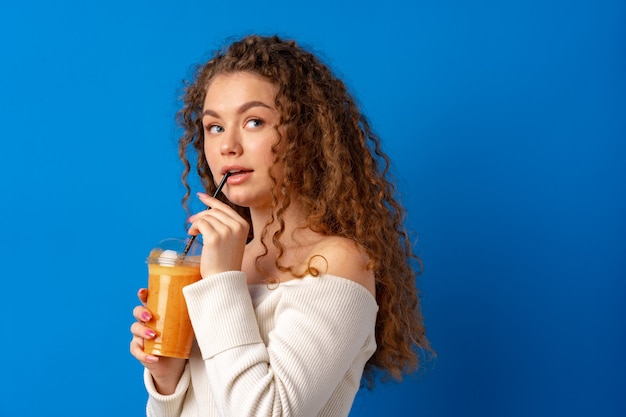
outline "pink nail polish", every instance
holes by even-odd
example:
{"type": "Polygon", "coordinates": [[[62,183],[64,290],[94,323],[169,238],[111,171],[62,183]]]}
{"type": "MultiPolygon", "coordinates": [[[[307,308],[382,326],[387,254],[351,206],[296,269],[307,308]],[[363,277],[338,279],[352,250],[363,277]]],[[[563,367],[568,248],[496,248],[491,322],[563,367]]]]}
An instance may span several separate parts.
{"type": "Polygon", "coordinates": [[[152,338],[154,338],[156,336],[156,332],[153,330],[152,329],[148,329],[145,333],[147,337],[152,338]]]}
{"type": "Polygon", "coordinates": [[[146,322],[150,321],[152,317],[151,317],[150,313],[146,312],[143,312],[141,315],[142,320],[146,322]]]}

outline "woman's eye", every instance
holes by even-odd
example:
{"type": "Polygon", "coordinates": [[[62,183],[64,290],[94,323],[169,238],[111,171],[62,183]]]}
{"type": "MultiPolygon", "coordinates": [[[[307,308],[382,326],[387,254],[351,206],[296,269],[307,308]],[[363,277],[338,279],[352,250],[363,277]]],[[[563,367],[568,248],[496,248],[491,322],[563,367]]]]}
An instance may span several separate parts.
{"type": "Polygon", "coordinates": [[[252,128],[257,128],[262,126],[263,125],[263,121],[259,119],[249,119],[251,120],[247,121],[246,126],[252,128]]]}
{"type": "Polygon", "coordinates": [[[205,129],[208,133],[213,134],[215,134],[223,132],[223,128],[221,126],[217,125],[208,125],[210,126],[206,126],[205,129]]]}

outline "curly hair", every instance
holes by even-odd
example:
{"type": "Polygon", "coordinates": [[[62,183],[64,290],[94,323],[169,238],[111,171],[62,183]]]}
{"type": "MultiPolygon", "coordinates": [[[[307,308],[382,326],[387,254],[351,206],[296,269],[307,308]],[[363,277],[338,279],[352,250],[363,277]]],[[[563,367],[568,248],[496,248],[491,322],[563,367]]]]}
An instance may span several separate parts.
{"type": "MultiPolygon", "coordinates": [[[[320,59],[291,40],[283,40],[277,36],[265,37],[253,35],[243,38],[216,52],[207,63],[196,67],[193,80],[184,85],[183,106],[176,117],[184,132],[179,141],[179,154],[184,166],[182,180],[186,190],[182,205],[186,208],[191,191],[187,181],[191,168],[190,160],[196,159],[196,170],[205,189],[212,194],[216,187],[203,150],[202,108],[209,83],[218,75],[246,71],[264,77],[277,87],[275,104],[280,115],[279,125],[284,128],[282,153],[275,153],[274,163],[280,162],[284,168],[281,181],[275,180],[273,195],[274,213],[261,233],[261,240],[267,256],[267,231],[270,224],[277,222],[280,228],[269,238],[279,253],[274,263],[279,270],[294,273],[290,267],[280,264],[284,249],[280,241],[284,228],[282,215],[295,197],[307,215],[305,226],[323,235],[344,237],[358,243],[370,257],[367,268],[373,271],[375,278],[376,299],[379,306],[376,324],[377,349],[366,365],[363,378],[368,387],[373,387],[375,378],[401,380],[403,375],[417,370],[420,362],[420,352],[431,352],[422,317],[416,280],[422,269],[421,259],[413,253],[410,240],[404,225],[405,210],[394,196],[395,188],[390,179],[390,160],[381,148],[381,143],[345,86],[320,59]]],[[[250,215],[247,209],[221,198],[250,222],[250,215]]],[[[315,276],[319,271],[308,271],[315,276]]]]}

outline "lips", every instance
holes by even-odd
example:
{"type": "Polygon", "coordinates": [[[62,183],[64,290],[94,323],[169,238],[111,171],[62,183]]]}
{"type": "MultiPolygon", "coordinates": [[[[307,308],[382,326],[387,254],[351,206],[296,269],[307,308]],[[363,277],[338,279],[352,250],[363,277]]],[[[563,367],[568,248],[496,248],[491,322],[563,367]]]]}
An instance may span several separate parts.
{"type": "Polygon", "coordinates": [[[238,185],[243,183],[247,181],[251,176],[253,172],[252,170],[236,169],[238,170],[229,170],[230,174],[227,180],[227,184],[232,185],[238,185]]]}
{"type": "Polygon", "coordinates": [[[232,170],[226,171],[230,173],[227,181],[228,181],[229,184],[236,184],[240,183],[244,181],[250,176],[253,171],[252,170],[240,169],[234,169],[236,170],[232,170]]]}
{"type": "Polygon", "coordinates": [[[221,170],[221,174],[224,175],[228,172],[232,175],[240,174],[242,173],[251,172],[252,170],[245,167],[232,164],[233,165],[226,165],[222,166],[221,170]]]}

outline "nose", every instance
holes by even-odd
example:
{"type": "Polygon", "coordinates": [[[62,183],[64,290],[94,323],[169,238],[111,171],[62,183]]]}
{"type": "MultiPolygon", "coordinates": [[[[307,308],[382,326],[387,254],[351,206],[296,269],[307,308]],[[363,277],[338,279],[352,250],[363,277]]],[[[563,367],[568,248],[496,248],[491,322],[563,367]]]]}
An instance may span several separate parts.
{"type": "Polygon", "coordinates": [[[240,132],[236,129],[229,129],[228,131],[224,132],[221,136],[220,151],[222,155],[230,155],[234,156],[242,154],[241,137],[240,132]]]}

